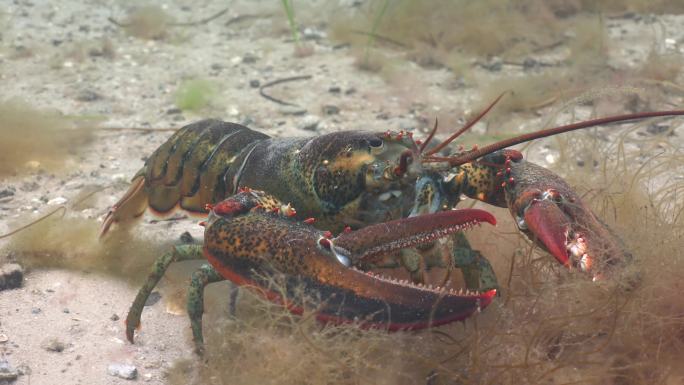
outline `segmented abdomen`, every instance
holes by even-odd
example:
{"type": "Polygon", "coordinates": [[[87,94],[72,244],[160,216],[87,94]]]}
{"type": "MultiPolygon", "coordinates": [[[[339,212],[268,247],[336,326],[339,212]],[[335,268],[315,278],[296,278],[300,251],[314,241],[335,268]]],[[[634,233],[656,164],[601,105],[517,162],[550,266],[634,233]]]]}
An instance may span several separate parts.
{"type": "Polygon", "coordinates": [[[178,203],[183,209],[194,212],[205,212],[205,204],[216,202],[235,192],[233,176],[239,173],[242,161],[256,144],[270,136],[255,131],[238,124],[209,119],[191,124],[180,129],[151,155],[144,167],[138,174],[145,176],[145,188],[149,197],[149,207],[161,214],[172,210],[178,203]]]}

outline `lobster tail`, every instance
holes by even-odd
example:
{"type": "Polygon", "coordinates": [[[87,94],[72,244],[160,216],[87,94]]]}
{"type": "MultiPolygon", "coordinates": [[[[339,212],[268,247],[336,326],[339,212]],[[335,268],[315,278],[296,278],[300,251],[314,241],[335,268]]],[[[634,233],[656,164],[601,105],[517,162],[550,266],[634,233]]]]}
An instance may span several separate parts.
{"type": "Polygon", "coordinates": [[[142,214],[148,206],[155,214],[164,215],[179,207],[194,213],[206,213],[205,206],[223,199],[236,191],[234,174],[239,173],[241,160],[245,155],[245,149],[269,137],[239,124],[225,122],[213,119],[207,119],[186,126],[180,129],[155,151],[146,162],[145,166],[134,178],[131,186],[122,199],[115,204],[106,216],[101,232],[101,236],[107,233],[113,223],[128,222],[142,214]]]}
{"type": "Polygon", "coordinates": [[[105,218],[100,233],[100,237],[104,236],[108,231],[113,223],[129,223],[142,215],[148,206],[148,196],[145,187],[145,179],[142,174],[145,169],[142,169],[133,179],[131,185],[122,198],[110,209],[105,218]]]}
{"type": "Polygon", "coordinates": [[[178,205],[187,211],[204,213],[206,204],[219,201],[232,193],[235,189],[233,185],[234,163],[246,146],[269,137],[238,124],[225,122],[213,119],[208,119],[183,127],[156,151],[152,155],[147,162],[145,176],[150,208],[161,214],[171,211],[178,205]]]}

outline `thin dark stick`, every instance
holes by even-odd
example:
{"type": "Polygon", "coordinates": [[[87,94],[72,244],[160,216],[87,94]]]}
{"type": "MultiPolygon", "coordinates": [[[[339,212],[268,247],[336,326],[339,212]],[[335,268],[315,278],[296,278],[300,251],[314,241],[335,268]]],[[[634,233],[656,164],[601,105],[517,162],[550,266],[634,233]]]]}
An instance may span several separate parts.
{"type": "Polygon", "coordinates": [[[224,25],[225,26],[229,26],[232,24],[236,23],[253,18],[267,17],[271,17],[273,15],[268,14],[264,15],[250,14],[247,14],[243,15],[239,15],[232,18],[227,21],[224,25]]]}
{"type": "Polygon", "coordinates": [[[406,48],[410,47],[406,44],[388,37],[383,36],[375,33],[358,30],[352,30],[351,32],[353,33],[371,37],[377,40],[396,45],[397,46],[402,48],[406,48]]]}
{"type": "Polygon", "coordinates": [[[303,75],[301,76],[297,76],[279,79],[272,81],[261,86],[259,90],[259,94],[263,97],[269,100],[282,105],[291,106],[297,106],[296,104],[290,103],[284,101],[271,96],[265,93],[264,90],[275,85],[293,81],[306,80],[313,78],[311,75],[303,75]]]}
{"type": "MultiPolygon", "coordinates": [[[[179,22],[167,23],[168,26],[195,26],[199,25],[206,24],[220,17],[230,10],[226,8],[217,13],[204,19],[198,21],[186,22],[179,22]]],[[[117,20],[112,17],[108,17],[107,20],[113,24],[119,27],[123,28],[131,26],[132,23],[123,23],[117,20]]]]}
{"type": "Polygon", "coordinates": [[[226,8],[222,10],[213,15],[201,20],[192,22],[186,22],[170,23],[167,25],[174,26],[195,26],[199,25],[206,24],[224,15],[225,13],[229,11],[229,8],[226,8]]]}
{"type": "Polygon", "coordinates": [[[119,27],[124,28],[130,26],[130,22],[129,24],[125,24],[118,21],[112,17],[108,17],[107,20],[111,23],[119,27]]]}
{"type": "Polygon", "coordinates": [[[179,221],[185,219],[189,218],[188,217],[187,215],[182,214],[180,215],[174,216],[169,218],[155,219],[150,220],[149,223],[154,224],[164,222],[172,222],[179,221]]]}

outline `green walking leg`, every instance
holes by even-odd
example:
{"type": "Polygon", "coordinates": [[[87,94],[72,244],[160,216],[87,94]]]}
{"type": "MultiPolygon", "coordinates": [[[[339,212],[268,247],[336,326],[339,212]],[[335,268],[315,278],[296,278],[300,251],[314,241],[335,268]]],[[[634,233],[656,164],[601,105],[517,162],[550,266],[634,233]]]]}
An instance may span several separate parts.
{"type": "Polygon", "coordinates": [[[149,296],[161,278],[165,273],[171,263],[188,260],[203,259],[202,245],[189,244],[185,245],[174,246],[171,251],[167,252],[157,259],[153,265],[152,269],[144,285],[139,291],[134,301],[129,310],[126,322],[126,335],[128,340],[132,343],[134,339],[134,333],[140,324],[141,314],[145,304],[149,296]]]}
{"type": "Polygon", "coordinates": [[[472,249],[468,241],[463,233],[459,232],[453,236],[453,249],[452,260],[455,267],[461,269],[467,288],[471,290],[485,291],[499,288],[496,276],[490,262],[482,256],[480,252],[472,249]]]}
{"type": "Polygon", "coordinates": [[[208,284],[225,280],[210,264],[204,264],[192,274],[187,296],[187,309],[197,353],[201,355],[203,352],[202,318],[204,311],[204,289],[208,284]]]}

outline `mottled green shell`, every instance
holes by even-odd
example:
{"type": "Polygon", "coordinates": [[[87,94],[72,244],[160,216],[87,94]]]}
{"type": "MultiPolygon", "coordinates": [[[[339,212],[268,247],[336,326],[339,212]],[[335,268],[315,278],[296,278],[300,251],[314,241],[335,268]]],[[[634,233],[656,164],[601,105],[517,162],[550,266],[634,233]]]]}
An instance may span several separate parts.
{"type": "Polygon", "coordinates": [[[156,150],[147,161],[143,171],[146,183],[145,187],[149,197],[149,207],[160,213],[166,213],[179,205],[184,209],[194,212],[205,212],[205,205],[221,200],[228,194],[233,194],[237,187],[234,183],[234,176],[240,168],[239,159],[246,148],[270,137],[238,124],[224,122],[210,119],[191,124],[182,128],[156,150]]]}
{"type": "Polygon", "coordinates": [[[413,203],[414,187],[412,178],[392,180],[379,179],[383,183],[377,183],[377,174],[388,168],[392,170],[401,153],[412,148],[412,140],[386,137],[382,134],[359,131],[346,131],[305,138],[273,138],[238,124],[212,120],[204,120],[182,128],[156,150],[136,177],[143,176],[150,209],[160,213],[167,213],[178,206],[191,212],[204,213],[206,205],[216,203],[236,193],[240,186],[267,191],[285,204],[290,203],[295,207],[299,218],[316,217],[318,226],[334,231],[343,229],[347,225],[358,227],[399,217],[408,213],[413,203]],[[368,180],[376,184],[368,186],[368,180]]]}

